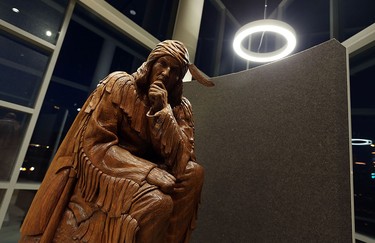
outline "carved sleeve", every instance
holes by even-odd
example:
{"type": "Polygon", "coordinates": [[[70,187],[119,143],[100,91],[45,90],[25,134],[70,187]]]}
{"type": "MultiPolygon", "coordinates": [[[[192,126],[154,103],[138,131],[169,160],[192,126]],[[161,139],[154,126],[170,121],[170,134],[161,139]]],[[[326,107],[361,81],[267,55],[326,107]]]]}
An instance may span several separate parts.
{"type": "Polygon", "coordinates": [[[127,80],[120,80],[124,77],[129,77],[121,73],[116,73],[109,76],[96,90],[90,98],[89,104],[84,111],[88,114],[86,119],[82,120],[80,127],[76,135],[75,156],[75,167],[78,179],[77,184],[85,201],[93,202],[103,211],[108,213],[112,217],[119,217],[128,211],[132,204],[132,200],[133,196],[140,192],[157,187],[146,183],[147,174],[157,165],[149,161],[136,156],[131,153],[119,145],[119,138],[118,133],[123,121],[123,110],[114,100],[122,98],[114,96],[123,94],[124,84],[127,80]]]}
{"type": "Polygon", "coordinates": [[[89,159],[95,167],[107,174],[116,177],[130,179],[140,184],[144,182],[150,170],[156,166],[156,165],[146,160],[132,154],[122,147],[119,146],[119,139],[117,133],[122,121],[122,111],[120,107],[113,102],[114,97],[111,96],[109,92],[104,91],[104,93],[100,101],[92,112],[91,118],[89,119],[82,141],[84,150],[89,159]]]}
{"type": "Polygon", "coordinates": [[[195,161],[194,148],[194,126],[191,106],[189,102],[186,98],[183,98],[181,105],[177,106],[173,109],[169,105],[165,108],[153,114],[148,113],[147,116],[148,117],[152,143],[156,151],[165,159],[165,163],[172,172],[173,175],[177,176],[181,174],[184,170],[188,161],[191,160],[195,161]]]}

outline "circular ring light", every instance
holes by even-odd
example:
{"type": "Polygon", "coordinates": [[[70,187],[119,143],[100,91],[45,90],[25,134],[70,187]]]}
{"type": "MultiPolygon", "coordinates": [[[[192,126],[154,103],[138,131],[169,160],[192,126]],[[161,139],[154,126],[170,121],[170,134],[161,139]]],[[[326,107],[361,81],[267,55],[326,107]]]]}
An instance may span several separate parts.
{"type": "Polygon", "coordinates": [[[268,62],[277,60],[282,58],[290,54],[294,49],[296,45],[296,41],[295,32],[293,28],[289,25],[284,22],[277,20],[267,19],[263,19],[249,23],[240,28],[235,35],[233,46],[236,53],[241,57],[247,60],[257,62],[268,62]],[[278,50],[272,52],[264,53],[258,53],[247,49],[242,46],[242,42],[245,38],[250,36],[255,33],[262,32],[267,32],[265,31],[273,32],[282,36],[286,39],[286,44],[278,50]]]}
{"type": "Polygon", "coordinates": [[[366,139],[352,139],[352,145],[370,145],[372,144],[372,140],[366,139]]]}

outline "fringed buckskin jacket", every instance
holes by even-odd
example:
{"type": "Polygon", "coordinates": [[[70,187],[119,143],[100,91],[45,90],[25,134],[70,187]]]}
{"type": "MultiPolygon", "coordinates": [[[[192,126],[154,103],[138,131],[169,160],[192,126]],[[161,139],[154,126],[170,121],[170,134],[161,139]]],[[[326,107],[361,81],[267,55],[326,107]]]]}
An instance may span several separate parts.
{"type": "Polygon", "coordinates": [[[132,201],[157,187],[146,183],[146,178],[151,169],[157,166],[164,168],[174,175],[180,173],[185,167],[188,160],[195,161],[193,138],[194,127],[192,116],[191,106],[186,98],[182,98],[182,103],[174,107],[169,106],[153,115],[148,114],[149,108],[147,97],[138,95],[135,77],[124,72],[115,72],[106,77],[88,99],[72,125],[53,160],[42,184],[36,195],[22,226],[21,231],[23,236],[38,237],[41,242],[51,242],[63,213],[68,206],[79,224],[79,229],[73,239],[85,241],[92,239],[102,239],[102,242],[135,242],[135,237],[139,228],[136,221],[129,213],[132,201]]]}

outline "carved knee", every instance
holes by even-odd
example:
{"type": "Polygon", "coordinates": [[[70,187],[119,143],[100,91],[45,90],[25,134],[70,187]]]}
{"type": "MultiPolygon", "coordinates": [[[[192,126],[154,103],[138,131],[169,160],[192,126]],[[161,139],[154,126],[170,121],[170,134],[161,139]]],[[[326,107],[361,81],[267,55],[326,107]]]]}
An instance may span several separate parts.
{"type": "Polygon", "coordinates": [[[155,190],[153,194],[153,207],[155,211],[164,212],[162,213],[168,217],[172,213],[174,204],[172,199],[169,195],[165,194],[159,190],[155,190]]]}
{"type": "Polygon", "coordinates": [[[159,190],[154,190],[145,194],[141,197],[135,201],[131,209],[131,215],[142,225],[144,222],[149,223],[149,221],[156,221],[161,220],[159,221],[167,220],[171,214],[173,210],[173,202],[170,196],[163,193],[159,190]]]}
{"type": "Polygon", "coordinates": [[[140,228],[139,232],[137,234],[137,242],[163,242],[169,223],[169,221],[173,211],[173,202],[171,197],[163,193],[159,190],[154,190],[144,195],[142,198],[138,200],[137,204],[133,206],[131,213],[132,215],[137,221],[140,228]]]}

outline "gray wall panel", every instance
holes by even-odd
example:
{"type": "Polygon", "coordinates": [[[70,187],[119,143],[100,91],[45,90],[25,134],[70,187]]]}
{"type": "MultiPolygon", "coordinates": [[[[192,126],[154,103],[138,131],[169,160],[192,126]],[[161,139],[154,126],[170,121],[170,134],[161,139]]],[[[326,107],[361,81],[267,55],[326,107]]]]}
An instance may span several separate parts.
{"type": "Polygon", "coordinates": [[[195,116],[196,134],[196,149],[198,161],[206,167],[206,178],[198,220],[198,226],[193,235],[193,242],[352,242],[351,216],[350,166],[346,61],[346,52],[344,47],[334,39],[320,45],[280,61],[245,71],[215,78],[216,87],[204,88],[196,82],[186,83],[185,94],[192,103],[195,116]]]}

